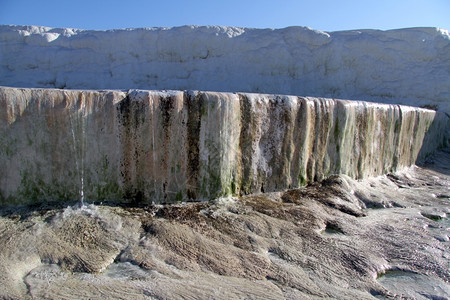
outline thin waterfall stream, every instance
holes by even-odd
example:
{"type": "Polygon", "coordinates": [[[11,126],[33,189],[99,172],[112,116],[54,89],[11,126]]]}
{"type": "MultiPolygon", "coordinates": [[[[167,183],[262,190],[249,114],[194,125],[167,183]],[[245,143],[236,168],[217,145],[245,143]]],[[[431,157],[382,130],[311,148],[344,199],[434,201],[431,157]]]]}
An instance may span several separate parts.
{"type": "Polygon", "coordinates": [[[85,202],[85,157],[87,154],[86,143],[87,145],[86,136],[87,117],[86,108],[86,101],[85,97],[80,97],[80,107],[78,108],[75,106],[76,111],[75,116],[75,121],[72,113],[69,113],[70,125],[71,129],[72,141],[73,158],[75,161],[76,170],[79,182],[79,196],[80,206],[84,208],[85,202]]]}

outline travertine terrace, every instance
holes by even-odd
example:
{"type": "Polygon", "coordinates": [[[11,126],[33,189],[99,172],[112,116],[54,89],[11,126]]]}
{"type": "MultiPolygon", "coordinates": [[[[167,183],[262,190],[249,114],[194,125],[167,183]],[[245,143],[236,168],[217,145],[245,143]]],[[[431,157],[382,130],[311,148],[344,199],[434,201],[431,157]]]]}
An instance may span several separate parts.
{"type": "Polygon", "coordinates": [[[63,201],[80,198],[115,201],[159,203],[193,200],[205,200],[224,196],[276,191],[299,187],[334,174],[344,174],[356,179],[377,176],[409,167],[445,143],[448,118],[445,114],[429,110],[397,105],[315,98],[258,94],[167,91],[82,91],[39,89],[0,88],[0,139],[3,145],[0,155],[0,162],[5,167],[0,174],[0,189],[3,203],[22,203],[55,200],[63,201]]]}

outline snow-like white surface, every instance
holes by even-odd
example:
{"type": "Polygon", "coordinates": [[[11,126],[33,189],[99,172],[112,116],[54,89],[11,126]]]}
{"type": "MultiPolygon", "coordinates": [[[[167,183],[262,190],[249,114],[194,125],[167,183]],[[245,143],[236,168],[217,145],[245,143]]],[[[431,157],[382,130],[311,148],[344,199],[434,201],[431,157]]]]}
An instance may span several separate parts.
{"type": "Polygon", "coordinates": [[[434,28],[413,28],[384,31],[374,30],[363,30],[332,32],[323,32],[301,27],[290,27],[282,29],[255,29],[213,26],[189,26],[170,28],[154,28],[95,31],[27,26],[5,26],[0,26],[0,85],[16,87],[51,87],[77,89],[166,89],[269,93],[354,99],[415,105],[438,104],[439,110],[450,111],[450,39],[448,31],[434,28]]]}

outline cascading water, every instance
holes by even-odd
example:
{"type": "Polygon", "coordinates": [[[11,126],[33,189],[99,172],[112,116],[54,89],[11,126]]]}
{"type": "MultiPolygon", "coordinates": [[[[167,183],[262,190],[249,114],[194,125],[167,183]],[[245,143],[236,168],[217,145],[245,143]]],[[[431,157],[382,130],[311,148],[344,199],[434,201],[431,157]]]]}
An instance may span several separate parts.
{"type": "Polygon", "coordinates": [[[78,177],[79,183],[79,196],[80,206],[84,208],[85,196],[85,177],[84,179],[85,168],[86,144],[87,143],[86,138],[87,115],[86,110],[86,100],[84,96],[79,97],[79,103],[75,107],[75,120],[71,113],[69,113],[71,131],[72,135],[72,143],[73,156],[75,161],[76,171],[78,177]]]}
{"type": "MultiPolygon", "coordinates": [[[[157,159],[156,147],[155,140],[155,119],[154,117],[150,119],[152,123],[151,126],[151,131],[152,147],[151,147],[153,163],[153,174],[157,173],[156,172],[156,170],[155,163],[157,159]]],[[[152,98],[150,98],[150,107],[152,116],[154,116],[154,99],[152,98]]],[[[156,185],[157,187],[156,178],[156,177],[154,177],[153,180],[153,190],[155,191],[157,190],[156,185]]]]}

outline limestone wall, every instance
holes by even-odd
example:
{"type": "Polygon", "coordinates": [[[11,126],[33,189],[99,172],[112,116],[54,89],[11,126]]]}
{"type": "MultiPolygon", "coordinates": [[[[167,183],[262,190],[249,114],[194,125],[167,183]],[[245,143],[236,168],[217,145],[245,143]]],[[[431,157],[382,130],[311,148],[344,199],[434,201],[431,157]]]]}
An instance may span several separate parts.
{"type": "Polygon", "coordinates": [[[2,205],[33,202],[75,200],[83,198],[90,201],[167,202],[210,199],[221,196],[266,192],[298,187],[336,173],[345,174],[353,178],[376,176],[412,165],[448,141],[449,119],[447,115],[430,110],[394,105],[339,100],[256,94],[184,91],[90,91],[39,89],[0,88],[0,198],[2,205]]]}

